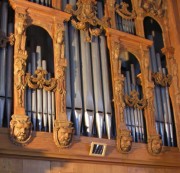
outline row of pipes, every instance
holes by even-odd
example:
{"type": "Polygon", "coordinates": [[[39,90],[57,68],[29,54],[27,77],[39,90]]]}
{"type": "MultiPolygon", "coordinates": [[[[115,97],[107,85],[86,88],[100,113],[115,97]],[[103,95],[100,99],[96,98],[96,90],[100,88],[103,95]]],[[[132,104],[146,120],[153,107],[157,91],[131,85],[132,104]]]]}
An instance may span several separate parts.
{"type": "MultiPolygon", "coordinates": [[[[65,23],[65,56],[68,62],[68,65],[66,73],[67,105],[67,113],[68,119],[73,121],[76,131],[76,135],[84,134],[88,136],[93,136],[112,138],[115,134],[115,128],[114,117],[111,105],[112,95],[110,85],[109,70],[107,52],[107,47],[105,38],[102,34],[98,39],[97,37],[93,38],[91,43],[85,42],[85,36],[83,31],[79,31],[72,27],[70,23],[65,23]]],[[[55,115],[54,93],[40,90],[35,90],[27,89],[26,94],[26,109],[27,113],[32,119],[34,130],[42,130],[51,132],[55,115]]],[[[8,44],[5,48],[0,48],[0,127],[5,126],[9,126],[10,118],[12,114],[12,87],[13,47],[8,44]]],[[[156,127],[158,132],[162,137],[163,145],[174,146],[174,137],[172,113],[169,95],[167,87],[163,87],[156,85],[154,90],[155,99],[154,106],[155,104],[156,127]]],[[[132,108],[126,107],[124,113],[126,123],[129,130],[131,130],[134,141],[140,142],[144,142],[144,130],[143,111],[132,108]]],[[[0,17],[0,29],[7,36],[13,32],[13,23],[8,23],[8,3],[4,0],[1,4],[0,17]]],[[[28,64],[28,72],[34,73],[35,70],[39,65],[46,69],[46,61],[41,61],[40,55],[41,53],[40,47],[37,47],[37,51],[30,54],[32,62],[28,64]]],[[[129,94],[133,89],[140,90],[134,82],[135,80],[133,76],[134,72],[134,66],[131,64],[131,71],[126,71],[125,80],[125,86],[124,90],[125,94],[129,94]]],[[[152,72],[161,72],[166,74],[166,69],[162,68],[160,55],[156,54],[153,45],[150,50],[152,72]]],[[[103,15],[103,3],[98,1],[98,16],[100,19],[103,15]]],[[[75,6],[77,0],[68,0],[71,5],[75,6]]],[[[49,1],[35,1],[44,5],[49,4],[49,1]]],[[[63,0],[63,6],[64,8],[67,2],[63,0]]],[[[47,79],[51,76],[49,73],[47,79]]],[[[149,39],[153,39],[151,35],[149,39]]]]}

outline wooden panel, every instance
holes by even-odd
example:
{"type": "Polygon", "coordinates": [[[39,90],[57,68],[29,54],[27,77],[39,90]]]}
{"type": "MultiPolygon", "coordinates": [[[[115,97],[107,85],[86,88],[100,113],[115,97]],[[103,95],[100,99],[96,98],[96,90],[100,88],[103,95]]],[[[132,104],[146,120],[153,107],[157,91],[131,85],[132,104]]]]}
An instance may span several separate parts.
{"type": "Polygon", "coordinates": [[[32,160],[23,160],[23,173],[50,173],[50,161],[46,161],[32,160]]]}
{"type": "Polygon", "coordinates": [[[3,173],[11,173],[9,172],[14,173],[19,173],[23,172],[23,160],[17,159],[16,159],[0,158],[0,172],[3,173]]]}

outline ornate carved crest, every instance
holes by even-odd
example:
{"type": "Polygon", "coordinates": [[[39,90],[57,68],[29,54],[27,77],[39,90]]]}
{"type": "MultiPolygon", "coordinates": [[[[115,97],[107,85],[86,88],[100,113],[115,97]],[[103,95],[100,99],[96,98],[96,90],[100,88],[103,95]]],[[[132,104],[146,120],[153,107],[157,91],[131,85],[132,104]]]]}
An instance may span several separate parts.
{"type": "Polygon", "coordinates": [[[60,121],[56,120],[54,125],[53,134],[55,144],[60,148],[66,148],[70,146],[71,144],[74,131],[74,128],[72,127],[72,123],[68,121],[60,121]]]}
{"type": "Polygon", "coordinates": [[[31,137],[32,129],[32,125],[30,120],[28,116],[22,115],[14,115],[13,114],[12,119],[10,122],[10,137],[11,141],[17,145],[26,145],[30,139],[31,137]]]}
{"type": "Polygon", "coordinates": [[[10,33],[9,37],[6,36],[5,33],[0,30],[0,48],[5,48],[7,43],[9,42],[11,46],[13,46],[15,41],[15,37],[13,33],[10,33]]]}
{"type": "Polygon", "coordinates": [[[126,104],[130,107],[132,107],[140,109],[144,109],[147,105],[147,100],[143,98],[141,99],[138,98],[139,93],[135,90],[134,90],[132,91],[131,91],[130,95],[125,95],[124,98],[126,104]]]}
{"type": "Polygon", "coordinates": [[[155,84],[159,85],[163,87],[170,86],[172,82],[172,76],[168,74],[169,75],[166,75],[160,72],[155,72],[157,73],[152,73],[152,77],[155,83],[155,84]]]}
{"type": "Polygon", "coordinates": [[[119,4],[116,4],[116,8],[115,8],[117,13],[124,19],[131,20],[135,19],[136,18],[136,14],[135,10],[131,10],[133,11],[131,13],[128,9],[129,5],[127,3],[123,2],[121,2],[119,6],[119,4]]]}
{"type": "Polygon", "coordinates": [[[125,129],[122,129],[118,131],[117,136],[116,142],[117,148],[118,151],[123,153],[127,153],[131,150],[132,146],[132,139],[131,132],[129,130],[125,129]]]}
{"type": "Polygon", "coordinates": [[[155,16],[158,15],[156,16],[162,17],[164,14],[163,4],[163,0],[142,0],[142,7],[145,11],[150,13],[155,16]]]}
{"type": "Polygon", "coordinates": [[[37,89],[37,88],[46,90],[47,91],[52,91],[56,89],[57,84],[57,80],[54,78],[52,78],[48,80],[45,79],[45,75],[47,74],[47,71],[42,69],[43,68],[40,68],[35,71],[35,75],[31,76],[31,74],[29,73],[26,74],[26,82],[29,87],[33,89],[37,89]]]}
{"type": "Polygon", "coordinates": [[[85,31],[87,36],[86,39],[86,41],[90,42],[91,40],[89,33],[92,35],[97,36],[99,36],[103,30],[105,28],[109,26],[108,18],[104,17],[101,19],[97,18],[96,15],[96,6],[94,6],[98,3],[94,0],[78,0],[77,5],[78,10],[74,11],[72,6],[69,3],[66,7],[65,11],[73,15],[72,21],[71,19],[72,24],[76,29],[85,31]]]}
{"type": "Polygon", "coordinates": [[[161,153],[162,149],[162,140],[161,140],[159,135],[155,135],[153,136],[149,136],[148,141],[148,152],[151,154],[156,155],[161,153]]]}

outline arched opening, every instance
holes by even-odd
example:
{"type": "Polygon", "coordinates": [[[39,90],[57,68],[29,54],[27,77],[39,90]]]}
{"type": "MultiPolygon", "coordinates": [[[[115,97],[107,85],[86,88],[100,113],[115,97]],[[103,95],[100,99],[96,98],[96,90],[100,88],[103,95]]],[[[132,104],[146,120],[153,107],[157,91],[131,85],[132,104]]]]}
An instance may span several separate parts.
{"type": "MultiPolygon", "coordinates": [[[[143,99],[143,96],[142,87],[139,80],[138,81],[138,76],[141,74],[140,65],[138,61],[134,55],[129,52],[122,52],[120,56],[121,62],[122,60],[121,72],[124,76],[124,93],[125,97],[124,98],[126,105],[124,112],[124,116],[126,124],[126,125],[131,132],[133,139],[134,142],[145,142],[146,140],[146,130],[145,126],[144,113],[143,108],[139,106],[134,104],[130,101],[128,100],[130,95],[130,97],[135,99],[134,95],[136,95],[136,99],[140,99],[139,100],[143,99]]],[[[145,101],[144,99],[144,103],[145,105],[145,101]]]]}
{"type": "Polygon", "coordinates": [[[171,104],[171,99],[170,101],[168,86],[169,88],[170,83],[165,83],[161,82],[165,79],[168,80],[168,70],[166,66],[166,58],[164,54],[162,53],[161,49],[164,47],[162,30],[160,26],[154,19],[150,17],[146,17],[144,20],[144,26],[145,34],[146,38],[152,40],[154,44],[153,45],[150,49],[150,64],[152,73],[152,77],[154,81],[155,86],[154,91],[154,100],[155,112],[156,128],[157,132],[161,135],[163,143],[163,145],[170,146],[176,146],[175,133],[174,121],[172,120],[174,119],[173,114],[173,110],[171,104]],[[160,78],[159,82],[157,82],[158,77],[159,78],[160,78]]]}
{"type": "MultiPolygon", "coordinates": [[[[34,77],[38,78],[38,74],[37,69],[44,70],[48,73],[44,76],[45,80],[49,80],[50,78],[54,77],[54,64],[53,45],[52,40],[47,31],[42,28],[38,26],[37,26],[32,25],[27,28],[26,33],[27,37],[26,42],[26,49],[28,53],[27,67],[26,72],[31,74],[34,77]]],[[[55,110],[54,93],[49,91],[45,91],[45,89],[41,88],[36,88],[34,89],[27,87],[26,91],[25,100],[25,105],[27,115],[30,116],[33,124],[33,129],[39,131],[47,131],[51,132],[52,131],[53,123],[55,116],[55,110]]]]}

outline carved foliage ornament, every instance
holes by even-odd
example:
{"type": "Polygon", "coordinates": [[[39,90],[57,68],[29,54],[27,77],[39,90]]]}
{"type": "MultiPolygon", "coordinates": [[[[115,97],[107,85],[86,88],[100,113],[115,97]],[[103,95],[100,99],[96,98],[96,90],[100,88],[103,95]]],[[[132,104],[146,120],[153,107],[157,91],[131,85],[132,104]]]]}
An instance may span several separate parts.
{"type": "Polygon", "coordinates": [[[164,13],[163,4],[163,0],[142,0],[142,7],[145,11],[150,13],[155,16],[163,17],[164,13]]]}
{"type": "Polygon", "coordinates": [[[162,140],[161,140],[159,135],[153,135],[155,136],[150,136],[148,139],[148,152],[151,154],[156,155],[161,153],[162,149],[162,140]]]}
{"type": "Polygon", "coordinates": [[[66,148],[70,146],[71,144],[74,131],[74,128],[72,127],[72,123],[68,121],[60,121],[56,120],[54,124],[53,134],[55,145],[56,143],[57,147],[62,148],[66,148]]]}
{"type": "Polygon", "coordinates": [[[133,12],[129,12],[128,8],[129,6],[127,3],[123,2],[121,2],[119,6],[119,4],[116,4],[116,8],[115,9],[116,11],[119,15],[120,16],[124,19],[131,20],[135,19],[136,18],[136,14],[134,10],[131,11],[133,12]]]}
{"type": "Polygon", "coordinates": [[[130,107],[132,107],[140,109],[144,109],[147,105],[147,100],[145,99],[139,99],[138,97],[139,93],[137,91],[133,90],[134,91],[131,91],[130,95],[125,95],[124,98],[126,104],[130,107]]]}
{"type": "Polygon", "coordinates": [[[152,77],[155,83],[155,84],[159,85],[163,87],[170,86],[172,82],[172,76],[168,74],[169,75],[166,75],[160,72],[154,72],[156,73],[152,73],[152,77]]]}
{"type": "Polygon", "coordinates": [[[118,151],[122,153],[127,153],[131,150],[132,146],[132,139],[131,132],[129,130],[125,129],[122,129],[118,131],[116,142],[117,148],[118,151]]]}
{"type": "Polygon", "coordinates": [[[13,115],[12,118],[11,122],[10,123],[10,137],[11,141],[17,145],[23,145],[28,144],[26,143],[30,140],[32,131],[32,125],[30,120],[28,116],[17,115],[13,115]]]}
{"type": "Polygon", "coordinates": [[[0,29],[0,48],[5,48],[7,43],[9,42],[12,47],[14,45],[15,37],[13,33],[10,33],[9,37],[6,37],[6,34],[2,31],[0,29]]]}
{"type": "Polygon", "coordinates": [[[57,84],[57,80],[54,78],[52,78],[48,80],[45,79],[45,75],[47,74],[47,71],[42,69],[43,68],[40,68],[35,71],[35,75],[32,75],[31,77],[30,73],[27,73],[26,76],[26,82],[29,87],[33,89],[43,89],[47,91],[52,91],[56,89],[57,84]]]}
{"type": "Polygon", "coordinates": [[[98,3],[94,0],[78,0],[77,5],[77,10],[73,10],[73,9],[72,5],[68,4],[66,7],[65,11],[73,15],[72,20],[71,19],[72,24],[76,29],[85,31],[86,35],[86,41],[90,42],[91,40],[89,34],[96,36],[99,36],[103,30],[105,28],[109,26],[109,20],[107,17],[103,17],[102,19],[97,18],[96,15],[96,6],[94,6],[98,3]]]}

